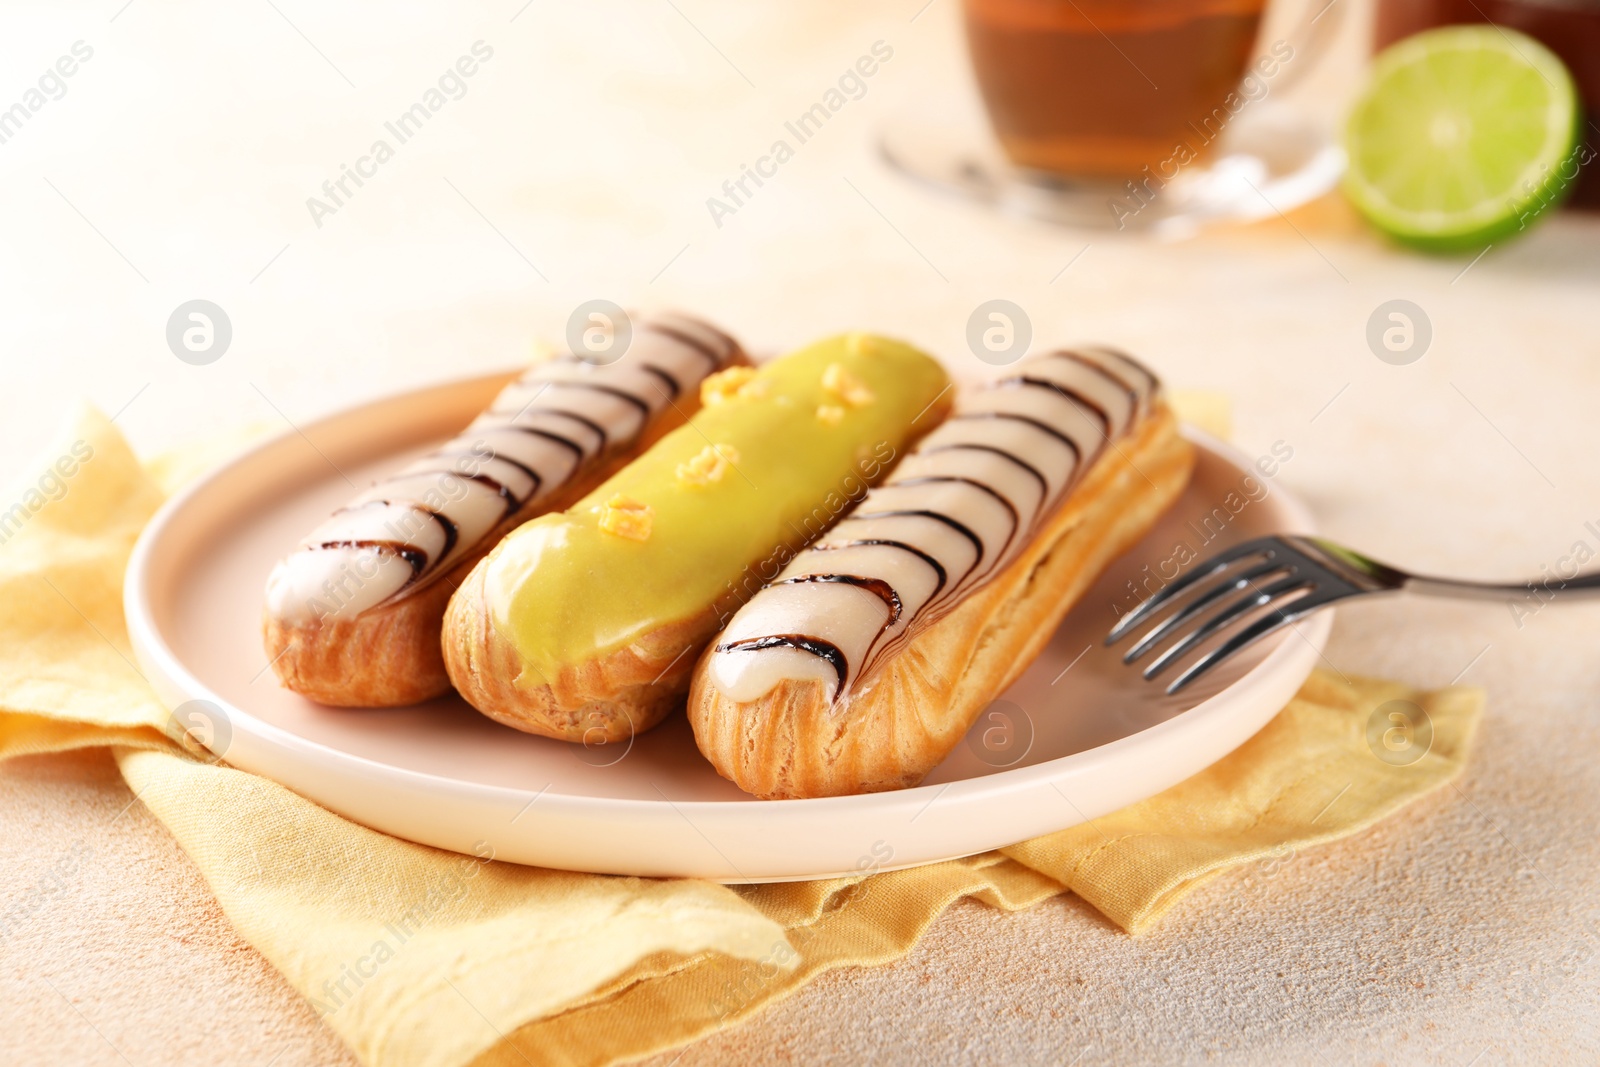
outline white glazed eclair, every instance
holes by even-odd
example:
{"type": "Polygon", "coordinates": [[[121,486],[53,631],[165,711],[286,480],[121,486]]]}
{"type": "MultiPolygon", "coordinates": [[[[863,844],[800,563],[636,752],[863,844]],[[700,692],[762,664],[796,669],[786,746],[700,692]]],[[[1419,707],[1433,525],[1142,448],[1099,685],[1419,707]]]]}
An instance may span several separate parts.
{"type": "Polygon", "coordinates": [[[739,345],[720,330],[682,314],[662,313],[635,318],[630,346],[618,360],[604,365],[568,354],[536,364],[501,391],[487,410],[440,448],[366,490],[318,526],[275,568],[267,582],[263,626],[266,655],[284,686],[319,702],[338,706],[396,706],[435,697],[450,688],[439,641],[448,598],[468,571],[508,532],[528,520],[576,501],[699,407],[700,382],[715,372],[747,361],[739,345]]]}
{"type": "Polygon", "coordinates": [[[742,607],[697,664],[687,708],[699,747],[720,773],[754,795],[770,798],[814,797],[901,788],[916,784],[951,752],[987,704],[1015,680],[1042,648],[1067,610],[1109,561],[1140,539],[1186,486],[1194,459],[1151,371],[1115,349],[1086,348],[1041,356],[957,401],[955,414],[924,438],[883,484],[742,607]]]}

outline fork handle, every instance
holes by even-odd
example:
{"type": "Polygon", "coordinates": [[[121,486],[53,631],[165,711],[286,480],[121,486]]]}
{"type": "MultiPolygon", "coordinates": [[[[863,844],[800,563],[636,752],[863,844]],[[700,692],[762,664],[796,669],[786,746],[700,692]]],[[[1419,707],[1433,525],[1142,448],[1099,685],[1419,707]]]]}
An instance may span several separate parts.
{"type": "Polygon", "coordinates": [[[1554,596],[1568,593],[1593,594],[1600,592],[1600,573],[1589,573],[1566,579],[1557,578],[1520,584],[1502,583],[1482,583],[1423,576],[1409,577],[1400,588],[1423,595],[1478,600],[1503,600],[1507,598],[1523,598],[1542,589],[1554,596]]]}

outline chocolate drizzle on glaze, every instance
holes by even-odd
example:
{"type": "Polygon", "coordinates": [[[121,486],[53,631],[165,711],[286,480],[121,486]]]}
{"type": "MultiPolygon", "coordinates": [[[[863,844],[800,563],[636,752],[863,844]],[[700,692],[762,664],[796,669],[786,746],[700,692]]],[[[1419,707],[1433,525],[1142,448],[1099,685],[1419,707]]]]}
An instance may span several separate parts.
{"type": "Polygon", "coordinates": [[[414,581],[426,568],[428,561],[428,552],[413,545],[401,542],[369,539],[322,541],[317,547],[322,550],[339,549],[375,550],[397,556],[405,560],[412,569],[412,575],[408,582],[414,581]]]}
{"type": "Polygon", "coordinates": [[[577,462],[581,463],[587,457],[582,445],[563,435],[539,428],[520,425],[513,423],[508,424],[505,428],[516,432],[538,437],[550,441],[571,452],[577,462]]]}
{"type": "Polygon", "coordinates": [[[620,399],[636,409],[642,417],[648,418],[652,412],[647,400],[620,388],[599,383],[576,381],[562,381],[555,383],[559,387],[584,388],[620,399]]]}
{"type": "MultiPolygon", "coordinates": [[[[394,501],[383,499],[342,507],[334,512],[335,516],[363,509],[379,509],[387,507],[399,507],[407,509],[433,522],[439,529],[443,538],[443,544],[436,554],[439,559],[447,556],[456,544],[459,536],[459,527],[453,520],[433,509],[413,501],[394,501]]],[[[324,548],[353,546],[358,547],[372,547],[381,543],[393,546],[400,545],[419,554],[425,562],[429,555],[425,550],[399,540],[372,541],[368,544],[359,544],[356,540],[323,542],[319,547],[324,548]]],[[[420,569],[413,562],[414,570],[420,569]]]]}
{"type": "Polygon", "coordinates": [[[600,366],[567,354],[535,365],[506,388],[473,424],[438,450],[380,482],[347,507],[340,509],[275,569],[269,588],[269,607],[287,617],[331,589],[342,590],[348,562],[327,554],[375,550],[407,560],[412,573],[398,589],[385,582],[360,584],[357,610],[366,611],[431,581],[505,525],[525,515],[537,501],[581,475],[603,456],[639,437],[684,390],[696,388],[704,377],[731,364],[742,352],[734,340],[706,324],[680,315],[637,319],[637,336],[622,360],[600,366]],[[438,527],[437,535],[420,526],[414,515],[426,516],[438,527]]]}
{"type": "Polygon", "coordinates": [[[1071,449],[1081,461],[1082,451],[1078,443],[1062,430],[1039,419],[1028,415],[1014,412],[981,412],[962,413],[951,416],[951,421],[986,419],[1000,419],[1021,422],[1049,435],[1071,449]]]}
{"type": "Polygon", "coordinates": [[[434,509],[418,506],[417,510],[427,515],[441,528],[445,538],[445,542],[439,553],[441,558],[448,555],[453,549],[457,542],[459,535],[459,528],[456,523],[434,509]]]}
{"type": "MultiPolygon", "coordinates": [[[[703,340],[681,330],[653,320],[640,323],[641,328],[672,339],[702,355],[715,371],[725,365],[725,354],[721,355],[703,340]]],[[[732,345],[732,338],[713,329],[719,339],[728,345],[732,345]]]]}
{"type": "Polygon", "coordinates": [[[582,426],[597,436],[598,444],[597,452],[603,450],[609,446],[611,439],[607,429],[593,418],[576,412],[553,406],[528,407],[518,414],[526,417],[541,415],[565,418],[582,426]]]}
{"type": "Polygon", "coordinates": [[[446,516],[431,508],[417,506],[417,510],[429,516],[441,529],[445,538],[445,542],[439,553],[441,558],[448,556],[457,543],[459,536],[459,528],[457,524],[446,516]]]}
{"type": "Polygon", "coordinates": [[[888,582],[882,579],[846,574],[831,573],[798,576],[776,581],[770,584],[777,585],[804,583],[840,583],[863,589],[881,599],[889,612],[883,626],[884,630],[899,620],[903,607],[899,594],[888,582]]]}
{"type": "Polygon", "coordinates": [[[959,475],[930,475],[890,481],[889,485],[896,487],[911,487],[936,484],[959,484],[978,490],[998,503],[1008,514],[1011,524],[1011,531],[1000,551],[1003,555],[1020,526],[1020,517],[1015,505],[998,490],[992,486],[973,478],[959,475]]]}
{"type": "Polygon", "coordinates": [[[1084,353],[1064,351],[1039,357],[974,394],[971,405],[931,432],[907,461],[911,468],[869,491],[858,509],[841,520],[836,539],[807,548],[736,614],[710,661],[711,680],[735,701],[754,700],[787,677],[783,665],[760,667],[742,658],[738,667],[719,665],[720,654],[797,647],[832,662],[839,682],[831,697],[837,702],[860,690],[887,659],[1012,563],[1118,437],[1131,433],[1156,400],[1160,383],[1147,369],[1113,350],[1091,349],[1084,353]],[[854,603],[800,598],[792,587],[813,582],[845,582],[872,591],[891,607],[887,622],[854,603]],[[982,508],[975,496],[949,493],[953,485],[973,490],[1000,505],[1009,521],[1003,531],[999,516],[982,508]],[[958,579],[952,579],[966,553],[939,526],[970,544],[975,556],[958,579]],[[1053,406],[1020,393],[1047,390],[1069,403],[1053,406]],[[932,569],[933,583],[920,579],[907,556],[932,569]],[[851,540],[852,525],[878,521],[879,527],[851,540]],[[862,550],[840,559],[842,574],[830,567],[830,556],[846,549],[862,550]]]}
{"type": "Polygon", "coordinates": [[[1096,354],[1096,359],[1091,359],[1085,352],[1073,351],[1060,353],[1086,365],[1096,366],[1104,373],[1116,379],[1130,388],[1141,403],[1147,407],[1150,400],[1159,390],[1159,380],[1149,369],[1119,349],[1101,346],[1087,350],[1096,354]],[[1142,387],[1134,384],[1105,363],[1110,363],[1120,370],[1130,371],[1140,377],[1143,383],[1142,387]]]}
{"type": "MultiPolygon", "coordinates": [[[[483,485],[500,496],[505,504],[505,516],[508,517],[513,514],[520,508],[522,503],[509,488],[500,482],[485,474],[471,474],[464,476],[470,481],[483,485]]],[[[536,482],[535,491],[538,491],[536,482]]]]}
{"type": "Polygon", "coordinates": [[[1109,412],[1105,408],[1076,389],[1055,380],[1025,375],[1019,375],[1000,379],[994,383],[995,387],[1032,387],[1050,390],[1065,398],[1078,404],[1095,415],[1102,426],[1102,433],[1108,436],[1111,432],[1112,422],[1109,412]]]}
{"type": "Polygon", "coordinates": [[[675,399],[681,394],[681,385],[674,377],[662,368],[649,364],[642,364],[640,369],[650,374],[662,383],[666,387],[668,398],[675,399]]]}
{"type": "Polygon", "coordinates": [[[866,520],[899,517],[917,517],[926,518],[941,523],[954,530],[970,542],[975,549],[976,555],[973,567],[982,562],[985,554],[985,546],[980,536],[969,527],[953,517],[928,509],[891,509],[853,514],[851,518],[866,520]]]}
{"type": "Polygon", "coordinates": [[[719,653],[742,652],[754,652],[777,647],[791,647],[807,652],[826,661],[833,667],[837,679],[836,694],[843,693],[848,676],[848,665],[845,655],[836,645],[821,639],[792,634],[784,634],[758,638],[718,645],[715,650],[719,653]]]}
{"type": "Polygon", "coordinates": [[[1130,402],[1130,411],[1137,411],[1141,402],[1140,393],[1133,385],[1101,363],[1092,360],[1082,353],[1074,350],[1061,350],[1056,355],[1073,361],[1098,373],[1124,392],[1130,402]]]}
{"type": "MultiPolygon", "coordinates": [[[[948,578],[947,569],[932,554],[903,541],[889,539],[870,538],[853,540],[840,544],[821,544],[810,547],[809,551],[822,552],[854,547],[879,546],[894,548],[904,551],[916,557],[929,566],[935,572],[936,580],[932,596],[936,596],[946,585],[948,578]]],[[[899,612],[896,610],[894,622],[898,620],[899,612]]]]}
{"type": "MultiPolygon", "coordinates": [[[[492,457],[517,469],[534,482],[532,493],[537,493],[543,482],[542,476],[531,466],[521,461],[503,454],[494,453],[492,457]]],[[[489,457],[476,455],[471,452],[449,452],[441,451],[434,454],[438,458],[451,458],[476,462],[489,457]]]]}
{"type": "Polygon", "coordinates": [[[1048,482],[1044,475],[1034,466],[1013,453],[997,446],[962,442],[943,445],[921,450],[920,455],[930,455],[959,450],[982,452],[999,456],[1007,460],[1013,465],[1029,474],[1039,488],[1041,504],[1048,493],[1048,482]]]}

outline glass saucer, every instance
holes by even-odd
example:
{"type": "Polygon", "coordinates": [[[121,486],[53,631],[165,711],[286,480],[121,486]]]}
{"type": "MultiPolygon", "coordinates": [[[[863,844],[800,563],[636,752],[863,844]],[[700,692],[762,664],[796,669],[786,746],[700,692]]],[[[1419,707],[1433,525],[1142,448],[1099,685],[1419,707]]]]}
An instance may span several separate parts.
{"type": "Polygon", "coordinates": [[[894,169],[924,184],[1010,213],[1074,227],[1142,232],[1166,239],[1183,239],[1212,224],[1248,222],[1286,212],[1333,189],[1343,172],[1346,158],[1323,125],[1290,104],[1264,100],[1248,103],[1224,127],[1209,158],[1177,169],[1166,181],[1154,160],[1139,183],[1069,179],[1016,167],[1005,158],[975,98],[950,94],[945,98],[925,98],[890,118],[880,135],[879,150],[894,169]]]}

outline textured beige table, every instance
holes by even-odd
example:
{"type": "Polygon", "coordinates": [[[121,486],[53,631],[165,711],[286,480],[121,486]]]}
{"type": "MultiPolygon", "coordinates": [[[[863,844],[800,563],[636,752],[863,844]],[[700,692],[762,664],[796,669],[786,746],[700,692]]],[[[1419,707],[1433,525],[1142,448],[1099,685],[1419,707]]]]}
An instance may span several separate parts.
{"type": "MultiPolygon", "coordinates": [[[[78,395],[88,395],[149,452],[242,422],[301,420],[371,394],[517,360],[532,337],[558,338],[571,307],[591,297],[701,309],[766,348],[849,327],[899,332],[972,369],[962,329],[978,301],[1003,296],[1028,308],[1040,340],[1109,338],[1151,358],[1175,384],[1230,392],[1243,448],[1294,447],[1281,481],[1311,503],[1327,531],[1400,563],[1483,577],[1533,575],[1581,541],[1600,549],[1600,471],[1592,433],[1600,386],[1600,218],[1567,218],[1473,264],[1418,260],[1383,247],[1332,198],[1281,221],[1168,246],[1010,221],[910,188],[878,164],[869,146],[885,115],[934,85],[964,83],[954,0],[761,6],[691,0],[574,5],[503,3],[349,17],[306,3],[217,5],[114,1],[94,8],[12,4],[0,18],[1,108],[81,39],[94,54],[1,150],[0,475],[13,476],[78,395]],[[704,203],[880,39],[894,55],[839,114],[719,229],[704,203]],[[479,39],[494,53],[413,139],[318,227],[305,206],[479,39]],[[210,367],[181,364],[165,347],[164,325],[175,306],[194,297],[218,302],[234,324],[231,349],[210,367]],[[1380,363],[1363,340],[1368,314],[1393,297],[1416,301],[1433,321],[1433,347],[1410,367],[1380,363]]],[[[1600,1056],[1600,770],[1599,608],[1550,607],[1517,625],[1510,608],[1390,600],[1342,611],[1328,658],[1339,670],[1487,686],[1491,708],[1467,779],[1361,839],[1217,879],[1137,943],[1070,898],[1006,918],[975,904],[954,908],[900,966],[831,975],[747,1026],[691,1048],[677,1063],[834,1061],[1467,1063],[1593,1061],[1600,1056]]],[[[338,1064],[349,1057],[306,1004],[229,928],[191,864],[98,753],[0,766],[0,1062],[338,1064]]],[[[1354,68],[1366,12],[1351,8],[1341,57],[1306,88],[1330,115],[1354,68]]]]}

